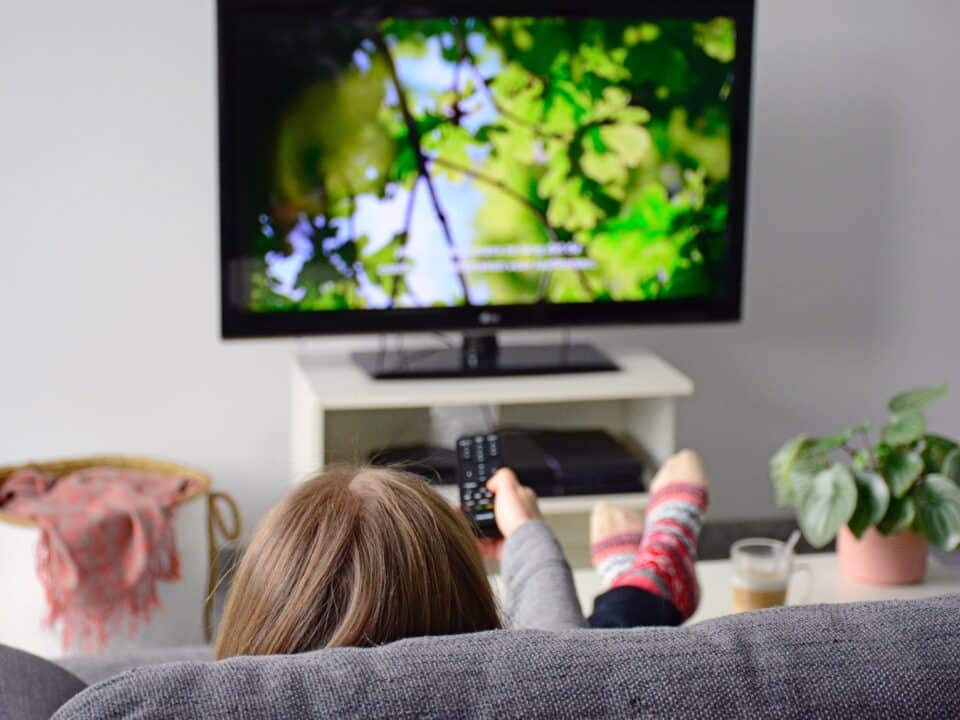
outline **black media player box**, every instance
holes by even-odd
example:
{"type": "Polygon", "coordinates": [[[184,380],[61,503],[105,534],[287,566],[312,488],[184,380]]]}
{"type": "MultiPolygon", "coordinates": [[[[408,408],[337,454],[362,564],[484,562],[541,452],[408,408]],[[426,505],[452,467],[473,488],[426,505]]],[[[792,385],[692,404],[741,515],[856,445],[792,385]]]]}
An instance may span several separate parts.
{"type": "Polygon", "coordinates": [[[542,497],[585,494],[603,494],[640,492],[644,490],[643,477],[644,465],[616,439],[603,429],[517,431],[505,429],[500,431],[504,465],[514,469],[522,483],[530,486],[542,497]]]}

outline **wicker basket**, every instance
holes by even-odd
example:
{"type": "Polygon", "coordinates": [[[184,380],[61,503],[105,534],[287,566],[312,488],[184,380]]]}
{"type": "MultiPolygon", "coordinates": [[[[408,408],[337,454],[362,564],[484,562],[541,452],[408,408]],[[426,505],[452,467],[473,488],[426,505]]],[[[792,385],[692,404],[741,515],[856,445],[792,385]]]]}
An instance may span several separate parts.
{"type": "MultiPolygon", "coordinates": [[[[212,596],[218,578],[217,555],[221,542],[236,540],[240,533],[240,518],[236,503],[228,494],[212,491],[212,478],[202,470],[175,462],[127,455],[99,455],[86,457],[27,463],[15,466],[0,467],[0,488],[14,472],[28,468],[33,468],[58,476],[91,467],[107,467],[138,470],[151,473],[190,477],[196,484],[179,503],[174,522],[184,575],[180,583],[160,583],[161,599],[167,604],[164,594],[175,591],[170,586],[191,585],[185,591],[192,595],[197,583],[197,578],[188,578],[186,570],[197,559],[196,544],[206,545],[199,557],[206,558],[205,579],[201,576],[201,596],[196,598],[197,626],[202,627],[204,639],[209,641],[211,633],[212,596]],[[223,510],[225,505],[231,520],[226,520],[223,510]],[[207,498],[205,503],[193,502],[207,498]]],[[[0,534],[0,567],[6,575],[10,570],[5,564],[18,568],[22,577],[24,568],[33,566],[34,548],[20,547],[8,548],[4,545],[34,541],[40,537],[37,523],[0,511],[0,530],[8,529],[5,534],[0,534]],[[23,529],[18,533],[11,531],[16,528],[23,529]],[[10,553],[20,553],[16,559],[10,553]],[[29,553],[29,560],[22,553],[29,553]]],[[[37,646],[28,647],[5,638],[0,624],[0,642],[5,642],[47,655],[54,655],[49,637],[40,644],[41,631],[37,628],[37,646]]],[[[7,613],[10,623],[23,623],[16,613],[7,613]]],[[[11,580],[22,585],[26,579],[5,577],[4,586],[11,580]]],[[[186,607],[192,606],[193,598],[185,598],[186,607]]],[[[32,610],[36,602],[28,602],[27,607],[32,610]]],[[[36,598],[36,588],[28,588],[36,598]]]]}

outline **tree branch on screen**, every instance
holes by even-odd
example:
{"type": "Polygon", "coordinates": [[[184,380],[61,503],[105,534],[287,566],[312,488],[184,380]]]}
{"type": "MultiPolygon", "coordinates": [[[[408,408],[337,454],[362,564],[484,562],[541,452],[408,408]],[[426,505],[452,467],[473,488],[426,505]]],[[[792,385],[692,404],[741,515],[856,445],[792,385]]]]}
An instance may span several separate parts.
{"type": "Polygon", "coordinates": [[[419,176],[424,180],[436,215],[446,242],[450,249],[452,261],[457,268],[456,274],[464,296],[464,304],[472,305],[466,276],[459,268],[459,259],[456,246],[448,220],[440,202],[433,180],[429,173],[418,127],[407,103],[406,90],[399,77],[392,54],[381,32],[377,31],[374,37],[374,42],[384,57],[398,96],[398,101],[408,132],[412,148],[416,156],[419,176]]]}

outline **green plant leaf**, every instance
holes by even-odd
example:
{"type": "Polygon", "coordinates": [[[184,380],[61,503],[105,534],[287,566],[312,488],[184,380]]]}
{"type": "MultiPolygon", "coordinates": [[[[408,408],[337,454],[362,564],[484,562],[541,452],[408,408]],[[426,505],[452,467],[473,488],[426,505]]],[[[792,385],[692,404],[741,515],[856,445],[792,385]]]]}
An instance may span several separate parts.
{"type": "Polygon", "coordinates": [[[854,455],[851,460],[852,467],[856,470],[866,470],[870,465],[870,455],[868,451],[864,450],[859,450],[854,455]]]}
{"type": "Polygon", "coordinates": [[[877,524],[884,518],[890,503],[890,491],[882,476],[874,472],[854,471],[854,478],[857,488],[857,502],[855,510],[848,523],[850,530],[859,539],[866,529],[877,524]]]}
{"type": "Polygon", "coordinates": [[[956,442],[940,436],[932,434],[928,434],[923,437],[924,445],[922,456],[925,464],[925,468],[928,473],[940,473],[946,459],[950,452],[960,447],[956,442]]]}
{"type": "Polygon", "coordinates": [[[877,526],[878,532],[888,536],[895,535],[908,529],[913,522],[916,514],[913,498],[909,495],[902,498],[891,498],[890,505],[884,518],[877,526]]]}
{"type": "Polygon", "coordinates": [[[826,454],[843,446],[848,438],[846,433],[836,435],[813,438],[811,442],[812,444],[811,449],[816,452],[820,452],[826,454]]]}
{"type": "Polygon", "coordinates": [[[883,439],[889,444],[895,446],[907,445],[921,439],[925,431],[926,427],[924,416],[919,410],[911,409],[894,415],[890,421],[885,425],[883,432],[883,439]]]}
{"type": "Polygon", "coordinates": [[[874,454],[877,460],[881,464],[893,449],[888,443],[881,441],[874,446],[874,454]]]}
{"type": "Polygon", "coordinates": [[[955,448],[949,453],[943,461],[940,474],[948,478],[954,482],[960,485],[960,448],[955,448]]]}
{"type": "Polygon", "coordinates": [[[922,459],[919,453],[905,448],[892,450],[885,459],[883,466],[883,475],[890,487],[893,497],[900,498],[908,493],[912,485],[923,472],[924,466],[922,459]]]}
{"type": "Polygon", "coordinates": [[[835,537],[839,529],[849,521],[854,512],[857,502],[857,488],[853,477],[848,469],[838,463],[815,475],[809,489],[802,500],[798,513],[798,522],[803,534],[811,545],[816,548],[823,547],[835,537]]]}
{"type": "Polygon", "coordinates": [[[809,442],[808,438],[804,435],[799,435],[786,442],[776,453],[770,461],[770,478],[774,487],[776,504],[780,507],[791,505],[793,491],[790,476],[791,470],[805,444],[809,442]]]}
{"type": "Polygon", "coordinates": [[[846,440],[849,440],[859,435],[866,435],[873,429],[873,425],[871,422],[867,422],[860,425],[845,430],[843,434],[846,440]]]}
{"type": "Polygon", "coordinates": [[[774,487],[777,505],[781,507],[798,505],[813,476],[820,470],[825,462],[825,457],[815,449],[815,442],[804,435],[799,435],[786,442],[770,461],[770,476],[774,487]]]}
{"type": "Polygon", "coordinates": [[[799,508],[812,487],[817,471],[795,470],[791,473],[792,493],[792,507],[799,508]]]}
{"type": "Polygon", "coordinates": [[[960,544],[960,490],[954,482],[942,475],[932,474],[925,477],[922,483],[918,486],[916,494],[917,519],[919,528],[930,543],[943,550],[952,551],[960,544]]]}
{"type": "Polygon", "coordinates": [[[895,413],[902,413],[911,410],[918,410],[935,400],[940,398],[946,395],[948,391],[948,386],[944,384],[939,386],[920,388],[904,392],[897,395],[890,400],[888,406],[891,411],[895,413]]]}

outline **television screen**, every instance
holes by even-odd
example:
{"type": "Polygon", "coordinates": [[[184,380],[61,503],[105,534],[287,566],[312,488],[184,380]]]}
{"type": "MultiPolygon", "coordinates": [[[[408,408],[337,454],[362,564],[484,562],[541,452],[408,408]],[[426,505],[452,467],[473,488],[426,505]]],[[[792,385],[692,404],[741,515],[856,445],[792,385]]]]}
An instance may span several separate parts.
{"type": "Polygon", "coordinates": [[[730,315],[739,308],[745,130],[744,66],[737,15],[720,12],[685,16],[644,15],[639,2],[635,17],[537,14],[402,16],[326,11],[264,9],[234,13],[221,29],[223,219],[225,334],[372,329],[356,319],[373,314],[380,329],[390,329],[398,317],[414,318],[422,327],[472,326],[477,309],[497,309],[524,325],[523,308],[536,308],[526,319],[546,325],[564,317],[564,308],[590,308],[598,318],[612,307],[660,306],[730,315]],[[228,333],[228,314],[239,320],[228,333]]]}

